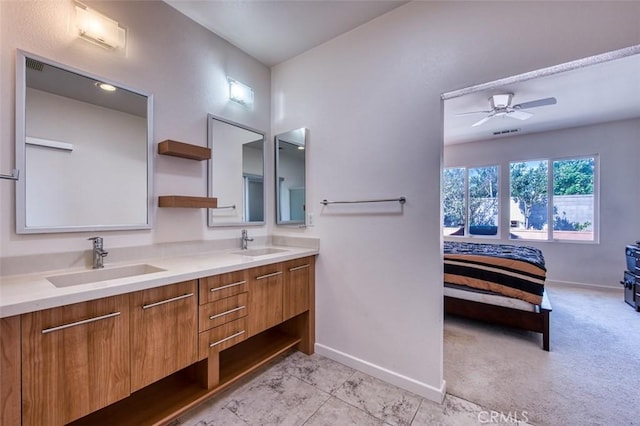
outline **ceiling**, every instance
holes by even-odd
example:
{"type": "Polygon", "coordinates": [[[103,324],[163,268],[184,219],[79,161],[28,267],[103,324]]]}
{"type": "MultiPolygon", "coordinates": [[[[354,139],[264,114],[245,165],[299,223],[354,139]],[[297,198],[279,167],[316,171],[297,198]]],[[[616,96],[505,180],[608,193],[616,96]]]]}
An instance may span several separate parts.
{"type": "Polygon", "coordinates": [[[319,0],[163,0],[177,10],[268,66],[273,66],[349,31],[407,2],[400,0],[369,0],[347,1],[319,0]]]}
{"type": "Polygon", "coordinates": [[[119,87],[114,91],[104,91],[97,86],[101,81],[89,76],[48,64],[27,56],[25,60],[25,70],[26,86],[30,88],[73,99],[83,102],[115,110],[145,118],[147,117],[147,96],[119,87]]]}
{"type": "MultiPolygon", "coordinates": [[[[489,83],[460,96],[445,100],[444,113],[444,144],[448,145],[522,134],[541,132],[632,118],[640,116],[640,54],[586,66],[586,61],[578,67],[552,67],[554,72],[542,73],[534,79],[529,74],[525,80],[515,77],[501,80],[499,85],[489,83]],[[489,98],[495,94],[514,93],[512,105],[550,97],[557,98],[557,104],[526,110],[534,115],[526,120],[518,120],[508,117],[496,117],[477,127],[471,126],[487,114],[455,115],[462,112],[490,110],[489,98]]],[[[163,0],[168,4],[268,66],[273,66],[353,29],[407,2],[399,0],[359,0],[355,1],[323,0],[163,0]]],[[[632,53],[640,53],[636,45],[632,53]]]]}
{"type": "Polygon", "coordinates": [[[640,117],[640,53],[630,56],[513,83],[508,83],[497,88],[483,90],[446,100],[444,108],[444,135],[445,145],[477,141],[522,134],[541,132],[640,117]],[[477,127],[471,126],[488,114],[478,114],[459,116],[455,114],[472,111],[491,110],[488,99],[491,95],[513,93],[512,105],[549,97],[555,97],[558,104],[533,108],[525,111],[534,114],[530,119],[522,120],[506,117],[496,117],[477,127]],[[493,132],[505,132],[496,136],[493,132]],[[518,129],[514,134],[508,132],[518,129]]]}

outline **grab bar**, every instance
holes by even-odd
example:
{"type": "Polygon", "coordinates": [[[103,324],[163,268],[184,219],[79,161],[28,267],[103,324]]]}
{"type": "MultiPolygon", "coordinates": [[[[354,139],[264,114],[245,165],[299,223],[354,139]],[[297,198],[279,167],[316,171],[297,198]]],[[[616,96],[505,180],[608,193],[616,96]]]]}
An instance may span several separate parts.
{"type": "Polygon", "coordinates": [[[355,201],[331,201],[325,200],[321,201],[321,205],[336,204],[345,204],[366,203],[389,202],[398,202],[402,205],[406,203],[406,197],[398,197],[400,198],[386,199],[361,200],[355,201]]]}
{"type": "Polygon", "coordinates": [[[19,170],[17,169],[13,169],[11,175],[1,174],[0,175],[0,179],[4,179],[17,181],[19,178],[19,170]]]}

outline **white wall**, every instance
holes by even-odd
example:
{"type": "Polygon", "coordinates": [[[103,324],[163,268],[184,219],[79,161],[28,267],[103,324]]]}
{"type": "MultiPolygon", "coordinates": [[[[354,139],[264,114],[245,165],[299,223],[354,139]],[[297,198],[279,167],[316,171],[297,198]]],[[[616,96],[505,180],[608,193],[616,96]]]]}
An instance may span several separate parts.
{"type": "MultiPolygon", "coordinates": [[[[442,384],[442,276],[439,181],[442,152],[440,93],[640,43],[640,3],[583,2],[412,2],[329,42],[272,68],[272,134],[303,126],[310,128],[307,207],[315,216],[315,225],[304,232],[321,238],[322,247],[317,270],[317,348],[322,352],[435,399],[442,384]],[[375,214],[381,206],[362,207],[358,214],[331,214],[344,211],[337,207],[320,208],[321,199],[353,199],[402,196],[409,199],[402,214],[375,214]]],[[[278,227],[279,232],[295,233],[290,228],[278,227]]]]}
{"type": "MultiPolygon", "coordinates": [[[[599,243],[576,243],[503,240],[503,242],[539,247],[544,253],[550,281],[601,285],[619,288],[625,266],[624,246],[640,239],[640,222],[638,214],[640,210],[640,166],[640,119],[636,119],[536,134],[508,137],[487,141],[447,146],[444,152],[444,163],[446,167],[498,164],[502,166],[500,196],[504,206],[509,194],[508,165],[511,161],[591,155],[599,155],[600,221],[599,243]]],[[[508,218],[502,216],[501,227],[508,230],[508,218]]]]}
{"type": "MultiPolygon", "coordinates": [[[[158,1],[126,1],[84,2],[127,27],[127,52],[107,50],[77,38],[73,33],[74,2],[69,0],[27,1],[0,1],[0,118],[0,173],[9,173],[14,166],[15,78],[16,48],[101,76],[154,95],[154,142],[171,139],[203,146],[207,145],[207,112],[268,132],[270,125],[270,70],[259,62],[179,13],[165,3],[158,1]],[[255,104],[252,110],[228,101],[227,74],[254,88],[255,104]]],[[[154,227],[149,231],[120,231],[102,232],[107,248],[144,245],[165,242],[241,237],[239,227],[207,229],[205,209],[164,209],[153,211],[154,227]]],[[[41,235],[15,235],[15,184],[0,180],[0,257],[31,254],[85,250],[91,248],[85,239],[94,234],[80,233],[41,235]]],[[[206,163],[158,155],[154,159],[154,195],[184,195],[207,196],[206,163]]],[[[253,236],[267,235],[267,226],[252,228],[253,236]]],[[[268,218],[274,217],[270,208],[267,212],[268,218]]]]}

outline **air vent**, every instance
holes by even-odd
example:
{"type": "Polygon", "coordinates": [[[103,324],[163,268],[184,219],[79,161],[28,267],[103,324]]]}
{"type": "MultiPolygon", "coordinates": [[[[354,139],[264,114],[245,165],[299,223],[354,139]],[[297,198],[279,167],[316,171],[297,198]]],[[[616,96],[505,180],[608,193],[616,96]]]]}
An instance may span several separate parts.
{"type": "Polygon", "coordinates": [[[497,131],[493,132],[493,135],[503,135],[508,134],[515,133],[520,131],[520,129],[509,129],[505,130],[497,131]]]}
{"type": "Polygon", "coordinates": [[[44,65],[43,63],[34,59],[30,58],[26,58],[26,67],[37,71],[43,71],[44,65]]]}

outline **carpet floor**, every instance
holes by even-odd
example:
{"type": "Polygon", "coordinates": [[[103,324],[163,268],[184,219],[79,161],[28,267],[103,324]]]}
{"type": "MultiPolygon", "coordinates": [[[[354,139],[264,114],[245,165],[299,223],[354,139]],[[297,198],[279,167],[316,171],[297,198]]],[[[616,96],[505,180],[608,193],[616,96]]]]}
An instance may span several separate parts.
{"type": "Polygon", "coordinates": [[[624,303],[621,291],[548,286],[548,291],[553,310],[551,314],[550,352],[542,351],[540,334],[484,324],[451,316],[445,318],[444,337],[444,371],[448,393],[508,415],[524,419],[534,425],[640,425],[640,314],[624,303]]]}

